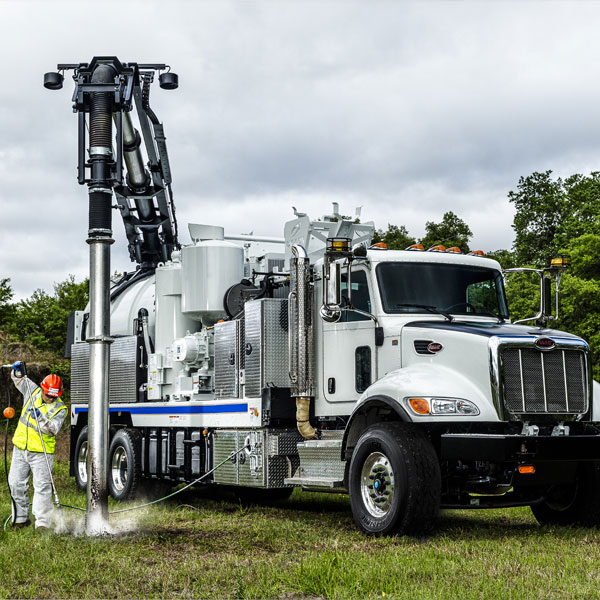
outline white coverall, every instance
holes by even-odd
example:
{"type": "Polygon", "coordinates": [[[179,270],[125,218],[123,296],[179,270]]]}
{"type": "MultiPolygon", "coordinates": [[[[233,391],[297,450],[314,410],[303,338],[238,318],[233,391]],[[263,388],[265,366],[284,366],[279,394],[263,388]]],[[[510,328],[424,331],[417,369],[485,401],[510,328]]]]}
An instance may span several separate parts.
{"type": "MultiPolygon", "coordinates": [[[[35,520],[35,527],[51,528],[54,512],[51,480],[44,453],[22,450],[14,445],[9,476],[9,484],[12,497],[16,506],[16,514],[13,506],[13,523],[23,523],[27,521],[29,514],[29,501],[28,492],[30,471],[33,477],[34,496],[32,510],[35,520]]],[[[64,421],[66,413],[64,409],[49,420],[43,413],[39,419],[40,431],[44,434],[55,436],[59,431],[64,421]]],[[[24,395],[24,403],[39,386],[26,377],[18,378],[11,372],[13,382],[19,391],[24,395]]],[[[47,454],[50,467],[53,471],[54,459],[54,454],[47,454]]]]}

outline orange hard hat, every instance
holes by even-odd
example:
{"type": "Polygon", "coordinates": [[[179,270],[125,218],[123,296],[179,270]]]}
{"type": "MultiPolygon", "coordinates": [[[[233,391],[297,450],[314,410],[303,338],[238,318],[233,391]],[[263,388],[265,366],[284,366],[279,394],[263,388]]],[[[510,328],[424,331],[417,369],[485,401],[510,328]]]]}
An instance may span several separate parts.
{"type": "Polygon", "coordinates": [[[61,397],[63,390],[63,386],[61,378],[57,375],[51,374],[44,378],[40,385],[42,389],[45,394],[51,397],[61,397]]]}

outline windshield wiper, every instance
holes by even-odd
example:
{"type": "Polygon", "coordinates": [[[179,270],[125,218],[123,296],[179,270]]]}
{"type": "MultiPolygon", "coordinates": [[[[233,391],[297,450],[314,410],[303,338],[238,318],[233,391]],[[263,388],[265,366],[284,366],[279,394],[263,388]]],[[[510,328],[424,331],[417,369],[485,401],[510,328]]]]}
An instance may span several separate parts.
{"type": "Polygon", "coordinates": [[[495,318],[498,320],[498,323],[505,323],[505,318],[498,314],[492,313],[494,312],[484,311],[477,311],[473,313],[469,313],[477,316],[481,315],[482,316],[487,316],[495,318]]]}
{"type": "Polygon", "coordinates": [[[440,314],[446,318],[450,323],[453,319],[453,316],[449,313],[436,307],[431,305],[427,305],[406,303],[399,304],[395,304],[395,308],[417,308],[422,309],[435,314],[440,314]]]}

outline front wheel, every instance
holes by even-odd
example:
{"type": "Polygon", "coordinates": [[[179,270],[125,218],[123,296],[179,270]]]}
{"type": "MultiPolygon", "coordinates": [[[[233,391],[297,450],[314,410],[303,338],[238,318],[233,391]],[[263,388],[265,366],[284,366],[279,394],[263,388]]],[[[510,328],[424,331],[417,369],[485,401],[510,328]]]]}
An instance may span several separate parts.
{"type": "Polygon", "coordinates": [[[541,525],[584,526],[592,527],[600,525],[600,462],[580,464],[575,481],[571,484],[553,486],[547,492],[542,502],[531,506],[532,513],[541,525]]]}
{"type": "Polygon", "coordinates": [[[123,500],[134,497],[140,483],[142,470],[141,465],[141,434],[133,429],[119,429],[115,434],[111,442],[109,450],[108,479],[108,491],[115,500],[123,500]]]}
{"type": "Polygon", "coordinates": [[[358,441],[351,459],[349,475],[349,494],[354,520],[362,531],[371,535],[424,535],[432,530],[439,510],[441,490],[441,478],[438,458],[431,443],[422,431],[409,424],[393,422],[376,424],[368,428],[358,441]]]}

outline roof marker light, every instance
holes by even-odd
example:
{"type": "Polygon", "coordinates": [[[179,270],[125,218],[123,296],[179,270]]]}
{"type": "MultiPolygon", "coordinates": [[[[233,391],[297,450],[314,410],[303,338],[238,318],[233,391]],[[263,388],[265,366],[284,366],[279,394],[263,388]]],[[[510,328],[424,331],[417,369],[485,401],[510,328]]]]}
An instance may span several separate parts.
{"type": "Polygon", "coordinates": [[[451,253],[455,253],[462,254],[462,252],[460,248],[456,246],[449,248],[445,251],[451,253]]]}
{"type": "Polygon", "coordinates": [[[478,256],[485,257],[485,253],[481,250],[477,250],[469,252],[469,255],[474,256],[478,256]]]}
{"type": "Polygon", "coordinates": [[[415,243],[407,247],[405,250],[412,251],[424,251],[424,249],[423,245],[419,243],[415,243]]]}
{"type": "Polygon", "coordinates": [[[387,249],[387,244],[384,242],[379,242],[372,245],[371,248],[386,249],[387,249]]]}
{"type": "Polygon", "coordinates": [[[445,252],[446,250],[445,246],[444,246],[441,244],[437,245],[435,245],[428,249],[428,251],[433,252],[445,252]]]}

